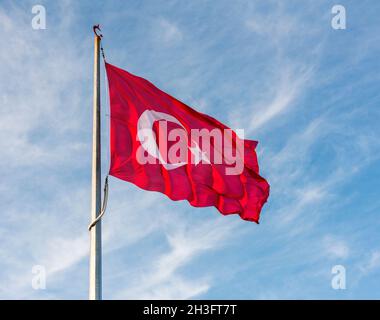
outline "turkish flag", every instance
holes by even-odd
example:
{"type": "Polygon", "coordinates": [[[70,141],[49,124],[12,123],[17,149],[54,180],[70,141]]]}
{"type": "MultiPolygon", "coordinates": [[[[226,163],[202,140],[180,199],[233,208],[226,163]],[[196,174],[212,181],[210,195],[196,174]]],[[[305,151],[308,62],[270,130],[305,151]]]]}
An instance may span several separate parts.
{"type": "Polygon", "coordinates": [[[269,195],[269,183],[259,175],[259,169],[255,149],[258,142],[244,139],[223,124],[208,115],[198,112],[156,87],[148,81],[110,64],[105,63],[109,86],[111,117],[111,134],[110,138],[111,154],[110,175],[132,183],[145,190],[156,191],[166,194],[171,200],[187,200],[192,206],[199,207],[215,206],[223,215],[239,214],[242,219],[258,223],[261,210],[269,195]]]}

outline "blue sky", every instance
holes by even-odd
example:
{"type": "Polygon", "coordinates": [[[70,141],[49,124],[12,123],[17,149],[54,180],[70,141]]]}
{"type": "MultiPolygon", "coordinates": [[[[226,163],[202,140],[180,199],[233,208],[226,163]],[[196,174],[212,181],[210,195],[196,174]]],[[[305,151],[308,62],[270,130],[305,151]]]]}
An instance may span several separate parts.
{"type": "MultiPolygon", "coordinates": [[[[88,268],[91,155],[93,24],[100,23],[103,28],[105,52],[109,62],[148,79],[164,90],[200,111],[208,113],[233,128],[244,128],[247,137],[259,141],[258,152],[261,172],[271,185],[271,196],[263,210],[260,225],[240,220],[238,216],[223,217],[213,208],[196,209],[183,202],[172,202],[166,196],[141,190],[133,185],[111,178],[109,205],[103,224],[103,291],[105,299],[175,298],[278,299],[380,299],[380,200],[379,196],[380,158],[379,126],[380,40],[379,23],[380,5],[378,1],[193,1],[0,1],[0,27],[2,36],[0,94],[0,177],[1,210],[0,235],[0,299],[86,299],[88,294],[88,268]],[[347,30],[334,30],[331,26],[331,7],[336,4],[345,5],[347,15],[347,30]],[[31,7],[36,4],[44,5],[47,12],[47,30],[33,30],[31,7]],[[46,290],[34,290],[31,285],[33,265],[45,266],[47,274],[46,290]],[[346,290],[334,290],[331,286],[333,265],[343,265],[346,269],[346,290]]],[[[106,90],[103,82],[102,96],[103,174],[108,166],[108,135],[106,90]]]]}

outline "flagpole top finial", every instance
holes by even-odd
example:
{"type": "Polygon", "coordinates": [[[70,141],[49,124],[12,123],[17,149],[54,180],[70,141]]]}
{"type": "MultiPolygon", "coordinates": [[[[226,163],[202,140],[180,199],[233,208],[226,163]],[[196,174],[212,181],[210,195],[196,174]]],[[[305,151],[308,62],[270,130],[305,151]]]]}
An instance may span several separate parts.
{"type": "Polygon", "coordinates": [[[98,31],[101,32],[100,25],[98,24],[93,26],[93,31],[96,36],[101,38],[104,36],[100,33],[98,33],[98,31]]]}

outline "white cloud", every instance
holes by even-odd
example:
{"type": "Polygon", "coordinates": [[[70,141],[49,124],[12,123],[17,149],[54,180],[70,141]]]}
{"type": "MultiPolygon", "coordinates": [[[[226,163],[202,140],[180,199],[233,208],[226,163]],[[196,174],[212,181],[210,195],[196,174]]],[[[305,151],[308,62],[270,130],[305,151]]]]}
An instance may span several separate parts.
{"type": "Polygon", "coordinates": [[[231,236],[232,232],[237,224],[220,220],[211,220],[195,225],[186,224],[175,219],[176,222],[168,224],[171,231],[167,234],[167,238],[169,246],[169,251],[150,259],[150,267],[142,269],[135,278],[136,285],[127,288],[116,294],[116,298],[151,299],[189,299],[207,291],[211,285],[212,275],[208,274],[202,278],[190,279],[179,272],[181,268],[190,264],[203,253],[220,248],[224,245],[226,240],[231,236]]]}
{"type": "Polygon", "coordinates": [[[21,6],[12,5],[7,11],[0,9],[0,24],[4,27],[2,37],[7,43],[7,49],[0,52],[2,78],[0,84],[3,89],[0,94],[1,107],[0,112],[0,147],[3,151],[0,161],[0,170],[5,191],[2,196],[7,209],[2,220],[4,231],[0,235],[0,241],[4,244],[0,250],[1,261],[0,282],[5,285],[0,290],[1,298],[15,298],[38,297],[45,294],[31,289],[32,265],[41,264],[47,269],[48,285],[52,285],[57,274],[67,271],[88,255],[88,236],[86,230],[89,215],[82,215],[88,210],[88,187],[83,185],[83,180],[70,178],[74,171],[87,166],[89,159],[86,154],[89,150],[88,142],[90,137],[82,134],[91,124],[83,125],[83,117],[90,116],[90,103],[91,99],[83,89],[83,84],[91,79],[91,74],[85,71],[89,65],[82,53],[85,47],[90,48],[90,44],[80,44],[63,47],[62,43],[72,43],[73,37],[66,24],[72,17],[74,6],[66,1],[59,4],[68,8],[64,16],[56,20],[54,25],[48,25],[46,30],[37,31],[32,29],[30,23],[32,16],[29,5],[21,6]]]}
{"type": "Polygon", "coordinates": [[[162,41],[166,44],[175,44],[181,41],[183,37],[183,33],[182,32],[177,25],[166,19],[163,18],[159,19],[158,24],[156,27],[157,35],[157,39],[158,41],[162,41]]]}
{"type": "Polygon", "coordinates": [[[286,65],[284,68],[279,71],[279,78],[278,83],[274,82],[268,96],[272,97],[270,101],[266,101],[255,107],[252,113],[253,115],[248,126],[248,133],[256,130],[262,127],[276,117],[291,109],[295,104],[300,96],[301,96],[306,85],[311,76],[311,70],[303,70],[295,71],[287,70],[286,65]]]}
{"type": "Polygon", "coordinates": [[[331,235],[328,235],[324,237],[323,242],[324,249],[326,253],[327,256],[334,259],[344,259],[348,258],[350,252],[349,247],[344,241],[337,238],[331,235]]]}
{"type": "Polygon", "coordinates": [[[361,271],[363,275],[368,275],[369,273],[374,271],[380,268],[380,250],[378,250],[372,252],[369,258],[360,268],[361,271]]]}
{"type": "MultiPolygon", "coordinates": [[[[257,132],[260,129],[273,120],[278,119],[280,115],[284,116],[296,107],[299,99],[306,95],[307,90],[313,80],[314,70],[317,66],[318,62],[318,57],[322,52],[320,47],[307,41],[309,35],[317,31],[309,25],[305,25],[304,16],[297,13],[289,15],[285,6],[281,3],[274,2],[268,4],[270,14],[263,14],[258,10],[254,10],[254,12],[245,22],[245,27],[250,31],[256,34],[256,39],[264,40],[266,48],[270,54],[266,58],[266,63],[268,67],[260,77],[263,82],[255,89],[266,92],[259,101],[256,93],[254,103],[248,108],[252,110],[249,122],[242,122],[246,129],[247,133],[257,132]],[[302,45],[310,48],[303,56],[293,55],[291,52],[302,45]],[[304,26],[300,30],[300,25],[304,26]],[[300,37],[301,33],[304,37],[300,37]]],[[[252,6],[256,7],[256,3],[252,6]]]]}

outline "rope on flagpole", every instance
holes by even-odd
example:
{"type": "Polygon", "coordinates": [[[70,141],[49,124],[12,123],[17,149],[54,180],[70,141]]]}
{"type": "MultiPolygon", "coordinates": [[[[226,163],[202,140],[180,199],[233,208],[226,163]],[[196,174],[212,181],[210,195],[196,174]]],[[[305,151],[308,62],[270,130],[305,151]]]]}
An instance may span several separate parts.
{"type": "Polygon", "coordinates": [[[102,45],[102,41],[100,41],[100,46],[101,52],[104,62],[106,62],[106,60],[103,47],[102,45]]]}
{"type": "MultiPolygon", "coordinates": [[[[108,200],[108,189],[109,191],[108,182],[108,173],[105,179],[103,194],[103,200],[102,207],[100,212],[97,216],[95,220],[92,221],[88,227],[89,232],[98,222],[99,222],[105,213],[106,211],[108,200]]],[[[100,48],[103,60],[106,62],[104,51],[102,44],[102,40],[103,36],[100,32],[99,34],[98,31],[101,32],[101,30],[99,24],[93,26],[93,30],[94,34],[100,38],[100,48]]],[[[107,100],[107,95],[106,98],[107,100]]]]}
{"type": "MultiPolygon", "coordinates": [[[[101,29],[99,24],[94,26],[93,25],[93,30],[96,35],[100,38],[100,48],[104,64],[104,71],[105,87],[106,93],[105,97],[106,101],[106,106],[109,106],[109,102],[108,99],[109,95],[108,90],[108,82],[106,68],[106,63],[107,63],[103,47],[102,43],[103,37],[104,36],[100,33],[98,33],[98,31],[101,32],[101,29]]],[[[110,165],[110,155],[109,138],[108,141],[108,147],[107,160],[110,165]]],[[[110,117],[110,110],[108,110],[108,115],[106,111],[104,116],[109,117],[110,117]]],[[[108,121],[108,129],[110,129],[110,124],[108,121]]],[[[110,130],[107,131],[110,132],[110,130]]]]}
{"type": "MultiPolygon", "coordinates": [[[[109,189],[108,184],[108,173],[105,179],[103,194],[103,200],[102,207],[100,212],[97,216],[95,220],[92,221],[88,227],[89,232],[101,219],[105,213],[106,211],[108,200],[108,193],[109,189]]],[[[100,32],[99,34],[98,31],[101,32],[101,30],[99,24],[93,26],[93,30],[94,34],[100,38],[100,48],[102,56],[104,62],[106,62],[104,51],[102,44],[102,40],[103,36],[100,32]]],[[[106,101],[107,99],[107,92],[106,94],[106,101]]],[[[109,157],[109,152],[108,154],[108,159],[109,157]]]]}
{"type": "Polygon", "coordinates": [[[90,225],[88,227],[89,232],[97,223],[103,216],[105,212],[107,207],[108,197],[108,174],[105,179],[103,195],[103,201],[102,208],[99,214],[96,219],[92,221],[90,225]]]}
{"type": "Polygon", "coordinates": [[[103,47],[102,45],[102,41],[101,41],[103,37],[104,36],[100,33],[98,33],[98,31],[101,32],[101,29],[99,23],[98,25],[94,25],[93,27],[93,31],[97,37],[98,36],[100,39],[100,48],[102,56],[104,61],[106,61],[106,60],[103,47]]]}

